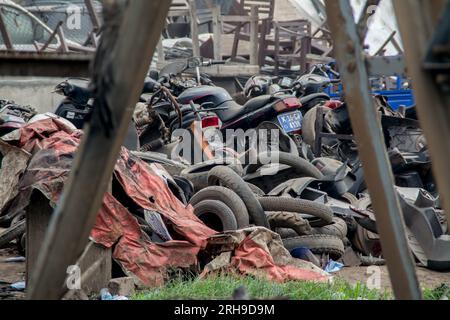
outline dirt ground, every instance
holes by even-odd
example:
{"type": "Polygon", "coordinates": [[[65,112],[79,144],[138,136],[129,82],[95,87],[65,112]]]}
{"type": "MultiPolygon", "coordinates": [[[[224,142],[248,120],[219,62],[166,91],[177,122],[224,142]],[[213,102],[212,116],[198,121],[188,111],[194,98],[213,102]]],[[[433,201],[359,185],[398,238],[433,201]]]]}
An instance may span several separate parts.
{"type": "MultiPolygon", "coordinates": [[[[416,270],[422,288],[427,289],[434,289],[443,284],[450,284],[450,272],[436,272],[419,266],[416,270]]],[[[365,284],[369,283],[373,283],[374,269],[368,269],[368,267],[348,267],[336,273],[336,277],[345,280],[351,284],[361,283],[365,284]]],[[[391,289],[391,285],[388,271],[386,266],[379,267],[381,277],[380,285],[383,292],[386,289],[390,291],[391,289]]],[[[377,267],[370,267],[373,268],[379,268],[377,267]]]]}
{"type": "Polygon", "coordinates": [[[20,292],[12,292],[8,290],[10,285],[11,284],[22,281],[25,281],[25,262],[13,262],[9,263],[5,262],[5,259],[17,257],[19,256],[18,252],[12,248],[8,248],[4,249],[0,249],[0,300],[5,299],[24,299],[24,293],[20,292]]]}

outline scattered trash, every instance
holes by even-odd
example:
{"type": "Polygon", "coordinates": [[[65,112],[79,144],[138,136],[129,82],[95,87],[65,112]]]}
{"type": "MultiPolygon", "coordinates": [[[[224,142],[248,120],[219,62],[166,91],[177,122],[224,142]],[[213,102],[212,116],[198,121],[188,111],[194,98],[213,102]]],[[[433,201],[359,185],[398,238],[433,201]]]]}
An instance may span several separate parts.
{"type": "Polygon", "coordinates": [[[123,296],[115,295],[113,295],[108,291],[109,290],[105,288],[100,291],[100,300],[108,301],[109,300],[129,300],[127,297],[123,296]]]}
{"type": "Polygon", "coordinates": [[[26,285],[25,281],[20,281],[22,282],[17,282],[10,285],[10,286],[13,290],[20,291],[24,291],[26,289],[26,285]]]}
{"type": "Polygon", "coordinates": [[[26,260],[26,258],[24,257],[11,257],[13,258],[8,258],[1,261],[1,262],[6,263],[14,263],[25,262],[26,260]]]}
{"type": "Polygon", "coordinates": [[[344,268],[344,264],[331,260],[330,259],[324,270],[325,271],[329,273],[334,273],[338,272],[344,268]]]}

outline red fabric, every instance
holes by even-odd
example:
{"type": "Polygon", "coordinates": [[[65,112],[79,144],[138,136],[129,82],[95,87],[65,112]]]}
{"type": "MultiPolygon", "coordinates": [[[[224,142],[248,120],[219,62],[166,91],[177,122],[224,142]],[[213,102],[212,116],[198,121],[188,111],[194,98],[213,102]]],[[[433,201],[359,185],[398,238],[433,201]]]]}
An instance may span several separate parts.
{"type": "Polygon", "coordinates": [[[262,273],[271,280],[279,281],[294,280],[323,281],[329,280],[328,278],[314,271],[288,265],[280,266],[275,263],[271,255],[258,244],[249,237],[246,237],[235,251],[234,255],[231,261],[232,265],[242,273],[260,275],[262,273]]]}

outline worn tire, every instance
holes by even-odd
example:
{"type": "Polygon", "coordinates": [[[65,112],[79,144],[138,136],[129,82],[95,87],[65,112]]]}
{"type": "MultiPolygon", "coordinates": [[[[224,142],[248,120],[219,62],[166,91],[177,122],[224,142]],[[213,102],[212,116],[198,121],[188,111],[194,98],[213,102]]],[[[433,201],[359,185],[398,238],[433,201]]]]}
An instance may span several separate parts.
{"type": "Polygon", "coordinates": [[[356,206],[358,204],[359,200],[356,196],[348,192],[343,195],[342,194],[342,199],[352,205],[352,206],[356,206]]]}
{"type": "Polygon", "coordinates": [[[326,111],[330,110],[329,108],[322,106],[315,106],[306,113],[303,119],[302,126],[302,133],[303,141],[311,146],[311,149],[315,152],[316,130],[315,128],[318,111],[322,109],[326,111]]]}
{"type": "Polygon", "coordinates": [[[201,220],[210,228],[219,232],[237,230],[237,222],[233,212],[230,208],[221,201],[213,200],[205,200],[198,203],[194,206],[194,214],[201,220]],[[219,227],[218,221],[222,225],[219,227]]]}
{"type": "Polygon", "coordinates": [[[275,152],[269,153],[265,152],[258,155],[258,164],[254,165],[250,165],[247,169],[247,174],[255,172],[263,163],[267,164],[269,159],[277,159],[279,164],[287,165],[294,169],[295,172],[300,175],[306,177],[312,177],[318,179],[322,179],[323,175],[313,164],[297,155],[289,153],[283,152],[275,152]]]}
{"type": "Polygon", "coordinates": [[[219,186],[211,186],[203,189],[194,195],[190,201],[190,204],[194,206],[200,202],[206,200],[214,200],[221,201],[231,209],[236,219],[237,223],[237,227],[240,229],[248,227],[250,223],[248,211],[246,206],[242,199],[233,191],[229,189],[219,186]]]}
{"type": "Polygon", "coordinates": [[[319,234],[330,235],[335,236],[343,240],[346,238],[348,231],[347,225],[345,221],[342,219],[336,217],[332,219],[334,223],[330,224],[330,225],[319,228],[315,228],[313,231],[313,234],[319,234]]]}
{"type": "Polygon", "coordinates": [[[287,212],[291,212],[311,215],[315,217],[321,220],[317,222],[311,222],[311,226],[316,227],[322,227],[331,224],[333,221],[333,212],[328,206],[318,203],[306,200],[283,197],[262,197],[258,199],[260,203],[265,211],[278,212],[282,211],[287,212]]]}
{"type": "Polygon", "coordinates": [[[343,255],[345,251],[344,245],[342,240],[334,236],[326,235],[310,235],[306,236],[298,237],[287,239],[283,239],[283,243],[286,249],[290,251],[297,248],[303,247],[308,248],[315,254],[328,254],[335,260],[340,259],[343,255]]]}
{"type": "Polygon", "coordinates": [[[250,188],[256,196],[261,197],[265,196],[267,194],[264,191],[257,186],[251,183],[247,183],[250,188]]]}
{"type": "Polygon", "coordinates": [[[271,229],[264,211],[261,205],[251,189],[241,177],[231,169],[223,166],[212,168],[208,176],[208,184],[211,186],[220,184],[234,191],[244,202],[247,208],[249,216],[254,224],[271,229]]]}
{"type": "Polygon", "coordinates": [[[20,222],[6,230],[1,233],[0,234],[0,248],[8,244],[12,241],[23,235],[26,231],[26,224],[25,220],[20,221],[20,222]]]}
{"type": "Polygon", "coordinates": [[[243,169],[240,164],[236,165],[232,159],[217,159],[209,160],[199,164],[191,166],[185,169],[181,172],[180,176],[190,181],[193,185],[196,192],[199,191],[208,186],[208,172],[216,166],[226,166],[234,170],[239,176],[243,176],[243,169]]]}

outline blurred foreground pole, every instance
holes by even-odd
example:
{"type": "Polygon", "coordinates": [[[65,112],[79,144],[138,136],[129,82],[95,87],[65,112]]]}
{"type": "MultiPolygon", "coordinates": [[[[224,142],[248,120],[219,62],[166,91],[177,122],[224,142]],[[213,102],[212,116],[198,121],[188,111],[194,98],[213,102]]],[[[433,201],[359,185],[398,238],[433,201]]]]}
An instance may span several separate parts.
{"type": "Polygon", "coordinates": [[[93,85],[96,98],[91,121],[85,131],[85,135],[78,151],[70,177],[66,184],[61,200],[54,212],[32,277],[33,281],[28,284],[28,299],[60,299],[64,290],[67,268],[75,263],[85,246],[108,185],[123,141],[132,118],[133,111],[143,87],[143,83],[164,25],[171,1],[167,0],[136,0],[128,1],[104,0],[105,26],[93,67],[93,85]]]}
{"type": "Polygon", "coordinates": [[[439,192],[442,205],[447,215],[447,222],[450,231],[450,117],[449,63],[445,63],[445,58],[450,56],[449,42],[450,26],[450,1],[446,0],[426,1],[394,1],[394,6],[405,51],[405,55],[408,71],[413,81],[414,94],[417,102],[418,117],[426,137],[432,161],[432,168],[439,192]]]}
{"type": "Polygon", "coordinates": [[[402,213],[395,189],[393,176],[377,114],[369,88],[369,80],[363,49],[349,0],[326,0],[328,23],[334,42],[334,51],[341,75],[353,130],[357,141],[359,153],[364,169],[365,178],[370,194],[376,216],[383,254],[386,259],[393,289],[397,299],[421,299],[421,293],[415,270],[414,262],[407,241],[402,213]]]}

